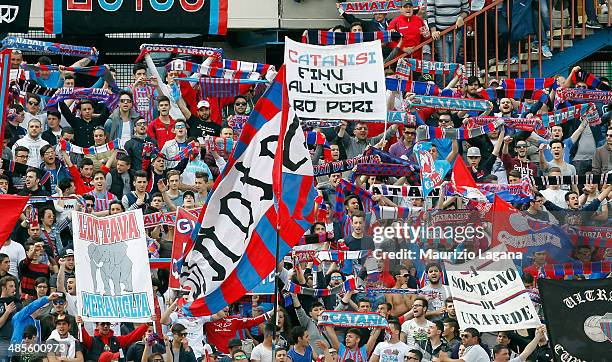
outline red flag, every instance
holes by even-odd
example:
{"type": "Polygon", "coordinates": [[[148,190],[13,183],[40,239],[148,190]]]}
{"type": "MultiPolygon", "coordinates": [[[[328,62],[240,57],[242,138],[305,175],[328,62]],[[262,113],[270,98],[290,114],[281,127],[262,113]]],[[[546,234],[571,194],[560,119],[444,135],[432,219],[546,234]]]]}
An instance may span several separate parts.
{"type": "Polygon", "coordinates": [[[198,218],[197,216],[183,208],[179,207],[177,211],[171,258],[171,264],[169,280],[169,288],[176,289],[180,289],[180,270],[178,261],[183,259],[185,246],[189,240],[193,231],[195,223],[197,222],[198,218]]]}
{"type": "Polygon", "coordinates": [[[7,239],[9,239],[11,233],[20,215],[23,211],[29,198],[28,196],[21,196],[2,194],[0,196],[0,215],[3,215],[3,219],[0,225],[0,247],[3,246],[7,239]]]}
{"type": "Polygon", "coordinates": [[[492,229],[491,248],[503,243],[500,239],[500,234],[505,231],[509,230],[509,223],[510,215],[518,211],[508,203],[499,196],[495,195],[493,205],[491,216],[492,229]]]}
{"type": "Polygon", "coordinates": [[[457,157],[454,164],[451,177],[451,183],[456,193],[460,194],[464,198],[486,203],[489,202],[479,189],[470,172],[461,157],[457,157]]]}

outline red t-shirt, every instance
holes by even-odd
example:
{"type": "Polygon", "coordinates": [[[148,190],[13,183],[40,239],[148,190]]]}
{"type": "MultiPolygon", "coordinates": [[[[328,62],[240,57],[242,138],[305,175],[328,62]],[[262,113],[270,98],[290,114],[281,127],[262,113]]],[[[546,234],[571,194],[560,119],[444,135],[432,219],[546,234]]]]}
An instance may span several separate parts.
{"type": "Polygon", "coordinates": [[[170,140],[175,138],[174,127],[175,121],[170,117],[170,123],[167,125],[162,122],[159,117],[152,121],[148,127],[147,131],[147,135],[152,138],[156,139],[158,144],[159,149],[161,150],[166,142],[170,140]]]}
{"type": "MultiPolygon", "coordinates": [[[[403,35],[401,48],[417,46],[427,39],[422,36],[420,29],[425,25],[423,19],[415,15],[408,17],[401,15],[392,20],[388,26],[388,30],[394,29],[403,35]]],[[[411,58],[421,59],[422,55],[422,49],[419,49],[411,54],[411,58]]]]}
{"type": "Polygon", "coordinates": [[[209,345],[215,346],[220,351],[224,353],[229,353],[228,343],[230,339],[235,338],[237,331],[244,329],[248,329],[264,322],[267,318],[267,313],[254,318],[249,318],[231,317],[220,319],[216,321],[207,323],[204,326],[209,345]]]}

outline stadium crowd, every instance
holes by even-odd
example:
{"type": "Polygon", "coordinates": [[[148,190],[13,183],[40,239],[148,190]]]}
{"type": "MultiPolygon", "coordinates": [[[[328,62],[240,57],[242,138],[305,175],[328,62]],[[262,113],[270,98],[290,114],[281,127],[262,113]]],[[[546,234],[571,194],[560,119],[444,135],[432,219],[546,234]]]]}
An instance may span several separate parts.
{"type": "MultiPolygon", "coordinates": [[[[207,146],[210,137],[237,140],[244,123],[266,86],[243,86],[238,97],[200,99],[191,84],[174,81],[183,71],[170,68],[163,78],[152,64],[137,63],[133,68],[133,83],[120,90],[115,107],[88,100],[60,100],[57,106],[46,107],[52,95],[18,92],[8,107],[0,180],[1,193],[45,197],[29,204],[0,250],[0,348],[15,361],[166,361],[305,362],[316,360],[328,362],[483,361],[551,361],[551,351],[544,328],[483,334],[472,328],[460,330],[449,287],[445,283],[443,260],[378,260],[368,253],[357,259],[316,264],[288,257],[280,266],[278,281],[279,299],[265,295],[247,296],[213,316],[187,317],[181,307],[192,297],[168,287],[168,269],[151,269],[157,311],[150,324],[83,323],[76,308],[76,283],[71,216],[73,210],[104,216],[141,208],[144,214],[200,208],[229,157],[228,150],[207,146]],[[389,329],[318,327],[318,316],[325,310],[376,312],[388,320],[389,329]],[[353,275],[363,286],[421,290],[422,294],[369,294],[359,289],[323,296],[287,292],[291,284],[314,290],[338,287],[353,275]],[[68,347],[41,353],[26,346],[50,342],[68,347]],[[117,148],[86,154],[70,151],[79,148],[100,148],[117,139],[117,148]]],[[[476,182],[502,185],[519,183],[525,178],[540,176],[607,175],[612,169],[612,108],[599,102],[595,107],[602,123],[590,124],[585,117],[546,129],[546,136],[501,126],[490,133],[466,140],[432,139],[432,157],[452,163],[462,157],[476,182]]],[[[317,177],[317,221],[308,233],[317,237],[322,250],[393,251],[405,248],[408,242],[399,238],[374,240],[375,227],[404,221],[418,226],[425,214],[437,211],[469,209],[472,205],[456,195],[394,197],[355,192],[344,195],[344,209],[334,213],[339,185],[347,183],[368,191],[373,184],[417,186],[405,177],[356,175],[352,170],[317,177]],[[411,209],[411,218],[381,218],[378,207],[411,209]]],[[[385,127],[380,123],[342,121],[335,127],[307,129],[325,137],[326,141],[310,144],[313,165],[349,159],[378,148],[399,159],[416,162],[413,149],[417,140],[417,122],[385,127]]],[[[404,34],[401,47],[388,46],[388,53],[422,57],[411,49],[431,35],[439,52],[454,39],[439,38],[439,31],[462,21],[474,8],[475,1],[431,0],[416,13],[411,2],[405,2],[401,14],[391,21],[381,13],[366,21],[340,11],[346,22],[333,31],[374,31],[392,29],[404,34]]],[[[550,185],[515,206],[539,221],[563,224],[610,226],[610,185],[550,185]]],[[[25,79],[47,88],[72,87],[90,77],[64,70],[46,70],[53,60],[43,55],[28,69],[21,51],[13,51],[10,64],[16,79],[25,79]]],[[[555,92],[547,89],[545,101],[516,98],[491,99],[491,110],[482,115],[528,119],[554,110],[555,92]]],[[[459,71],[443,87],[448,96],[463,99],[479,99],[482,89],[499,87],[503,79],[491,79],[486,85],[476,76],[465,77],[459,71]]],[[[422,108],[409,108],[419,123],[442,128],[465,127],[464,118],[476,115],[472,112],[422,108]]],[[[147,229],[150,257],[170,258],[175,227],[157,224],[147,229]]],[[[544,251],[530,256],[522,271],[522,279],[536,305],[538,269],[552,260],[544,251]]],[[[593,88],[578,66],[555,78],[556,85],[566,88],[593,88]]],[[[612,260],[612,249],[581,247],[572,256],[583,262],[612,260]]],[[[404,111],[415,95],[388,91],[389,111],[404,111]]],[[[490,239],[465,241],[466,248],[485,249],[490,239]]],[[[420,81],[441,83],[441,76],[416,75],[420,81]]],[[[111,89],[107,79],[101,78],[92,86],[111,89]]],[[[275,73],[273,69],[260,77],[271,80],[275,73]]],[[[90,59],[83,59],[71,66],[86,66],[90,59]]],[[[545,56],[551,51],[544,44],[540,49],[545,56]]],[[[601,83],[609,87],[609,80],[600,76],[601,83]]]]}

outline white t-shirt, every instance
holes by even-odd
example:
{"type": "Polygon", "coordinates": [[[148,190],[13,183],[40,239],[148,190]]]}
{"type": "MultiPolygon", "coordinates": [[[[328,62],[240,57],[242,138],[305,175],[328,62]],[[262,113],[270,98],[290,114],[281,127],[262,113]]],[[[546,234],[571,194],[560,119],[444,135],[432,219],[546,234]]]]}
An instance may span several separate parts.
{"type": "Polygon", "coordinates": [[[465,352],[461,359],[467,362],[490,362],[491,360],[489,356],[486,352],[480,345],[477,344],[467,347],[465,352]]]}
{"type": "Polygon", "coordinates": [[[407,344],[400,341],[394,344],[387,342],[382,342],[378,343],[374,350],[373,354],[379,356],[379,362],[403,362],[405,357],[410,349],[407,344]]]}
{"type": "Polygon", "coordinates": [[[265,348],[262,342],[252,349],[250,360],[257,360],[260,362],[272,362],[272,351],[273,350],[265,348]]]}
{"type": "Polygon", "coordinates": [[[204,324],[210,321],[212,317],[189,317],[181,316],[176,312],[170,313],[170,326],[177,322],[186,327],[187,334],[187,338],[189,342],[189,346],[193,349],[196,359],[204,355],[204,346],[205,342],[204,337],[204,324]]]}
{"type": "Polygon", "coordinates": [[[131,129],[130,124],[129,126],[130,121],[124,122],[126,121],[123,121],[122,130],[120,137],[120,148],[123,148],[126,142],[132,138],[131,129]]]}
{"type": "Polygon", "coordinates": [[[409,349],[420,348],[425,345],[428,338],[427,335],[427,331],[430,326],[434,323],[426,319],[426,324],[422,325],[417,324],[417,319],[412,319],[407,321],[402,324],[401,331],[406,334],[407,338],[406,344],[408,345],[409,349]]]}
{"type": "Polygon", "coordinates": [[[17,278],[18,274],[18,266],[19,262],[26,258],[24,247],[20,244],[12,240],[9,245],[5,244],[0,248],[0,253],[3,253],[9,256],[10,262],[9,273],[17,278]]]}
{"type": "Polygon", "coordinates": [[[565,200],[565,195],[568,191],[560,189],[558,190],[546,189],[541,191],[541,193],[546,199],[547,200],[558,206],[558,207],[567,208],[567,203],[565,200]]]}

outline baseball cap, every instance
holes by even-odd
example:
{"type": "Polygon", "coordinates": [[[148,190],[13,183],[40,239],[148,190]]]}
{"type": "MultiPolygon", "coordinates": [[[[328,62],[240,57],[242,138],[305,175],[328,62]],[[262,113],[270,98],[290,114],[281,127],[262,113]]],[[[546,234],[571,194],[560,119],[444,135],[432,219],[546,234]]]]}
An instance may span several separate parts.
{"type": "Polygon", "coordinates": [[[237,347],[242,347],[242,343],[240,339],[236,338],[233,338],[229,340],[228,344],[228,348],[237,347]]]}
{"type": "Polygon", "coordinates": [[[100,362],[110,362],[113,360],[117,360],[120,358],[120,354],[119,352],[113,353],[108,351],[104,351],[100,356],[98,360],[100,362]]]}
{"type": "Polygon", "coordinates": [[[497,84],[501,83],[496,79],[494,78],[491,78],[488,83],[488,84],[490,87],[492,83],[497,83],[497,84]]]}
{"type": "Polygon", "coordinates": [[[69,324],[70,323],[66,315],[65,314],[61,314],[56,317],[55,324],[59,323],[60,322],[64,322],[69,324]]]}
{"type": "Polygon", "coordinates": [[[476,147],[470,147],[467,152],[467,156],[470,157],[479,157],[481,156],[480,149],[476,147]]]}
{"type": "Polygon", "coordinates": [[[63,257],[72,256],[74,256],[74,252],[73,249],[66,249],[63,254],[63,257]]]}
{"type": "Polygon", "coordinates": [[[210,108],[210,104],[209,102],[205,100],[202,100],[198,102],[197,107],[199,109],[203,107],[210,108]]]}
{"type": "Polygon", "coordinates": [[[410,0],[406,0],[402,1],[402,6],[409,5],[414,7],[414,5],[412,1],[410,0]]]}

